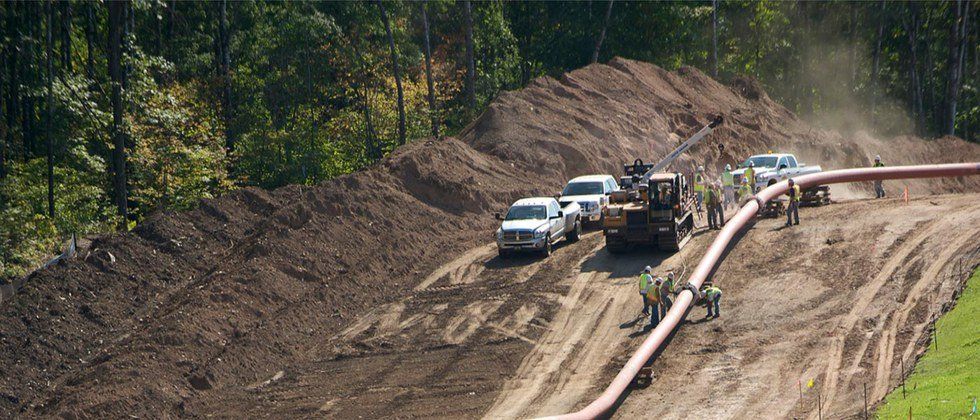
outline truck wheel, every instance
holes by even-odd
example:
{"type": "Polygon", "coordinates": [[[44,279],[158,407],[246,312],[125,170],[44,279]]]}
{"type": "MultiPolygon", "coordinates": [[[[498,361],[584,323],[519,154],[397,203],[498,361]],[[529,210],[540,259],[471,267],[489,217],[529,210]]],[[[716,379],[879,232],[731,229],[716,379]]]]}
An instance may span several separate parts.
{"type": "Polygon", "coordinates": [[[511,253],[509,252],[511,251],[502,248],[498,248],[498,257],[502,259],[505,259],[509,257],[511,253]]]}
{"type": "Polygon", "coordinates": [[[582,230],[582,223],[578,218],[575,222],[575,225],[572,231],[566,234],[567,240],[571,243],[577,242],[580,238],[582,230]]]}

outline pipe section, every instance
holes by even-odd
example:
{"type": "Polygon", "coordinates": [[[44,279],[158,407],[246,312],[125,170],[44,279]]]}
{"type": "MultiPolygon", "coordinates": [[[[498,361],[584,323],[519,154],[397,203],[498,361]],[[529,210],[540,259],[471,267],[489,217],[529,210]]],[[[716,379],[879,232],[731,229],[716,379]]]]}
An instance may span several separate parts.
{"type": "MultiPolygon", "coordinates": [[[[546,418],[551,419],[593,419],[609,413],[643,366],[663,344],[665,340],[678,325],[695,299],[690,290],[682,290],[665,317],[644,341],[601,395],[582,410],[572,413],[546,418]]],[[[793,178],[795,183],[802,189],[820,185],[866,181],[898,179],[967,176],[980,174],[980,162],[969,163],[846,169],[816,173],[793,178]]],[[[788,191],[788,181],[782,181],[760,191],[753,200],[746,202],[719,233],[689,278],[689,283],[699,288],[720,261],[721,256],[736,234],[746,228],[764,204],[788,191]]]]}

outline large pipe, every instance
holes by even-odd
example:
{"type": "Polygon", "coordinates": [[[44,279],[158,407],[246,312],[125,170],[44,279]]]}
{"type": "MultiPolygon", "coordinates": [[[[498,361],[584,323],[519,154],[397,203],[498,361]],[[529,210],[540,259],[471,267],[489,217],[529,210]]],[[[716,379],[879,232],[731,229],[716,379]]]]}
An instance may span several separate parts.
{"type": "MultiPolygon", "coordinates": [[[[573,413],[550,417],[550,419],[590,419],[600,417],[610,411],[644,365],[661,346],[685,315],[694,298],[690,290],[682,290],[670,310],[627,362],[612,382],[598,398],[581,410],[573,413]]],[[[980,162],[968,163],[848,169],[823,172],[796,177],[793,181],[803,189],[819,185],[865,181],[917,178],[966,176],[980,174],[980,162]]],[[[699,288],[719,262],[724,251],[738,232],[746,228],[751,220],[756,217],[761,206],[788,191],[787,181],[782,181],[764,189],[755,196],[755,200],[747,201],[719,233],[689,278],[688,283],[699,288]]]]}

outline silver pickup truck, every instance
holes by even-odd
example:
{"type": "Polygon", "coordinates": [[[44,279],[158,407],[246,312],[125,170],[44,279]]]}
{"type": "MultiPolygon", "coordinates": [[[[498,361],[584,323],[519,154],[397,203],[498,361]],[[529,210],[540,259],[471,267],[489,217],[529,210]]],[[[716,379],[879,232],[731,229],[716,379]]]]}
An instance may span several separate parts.
{"type": "Polygon", "coordinates": [[[495,217],[502,221],[500,227],[496,232],[496,239],[499,257],[506,257],[515,252],[524,251],[530,251],[539,252],[546,256],[551,254],[553,245],[564,238],[571,242],[578,241],[582,230],[581,209],[578,203],[572,202],[562,208],[554,198],[548,197],[521,198],[511,206],[505,216],[496,212],[495,217]]]}

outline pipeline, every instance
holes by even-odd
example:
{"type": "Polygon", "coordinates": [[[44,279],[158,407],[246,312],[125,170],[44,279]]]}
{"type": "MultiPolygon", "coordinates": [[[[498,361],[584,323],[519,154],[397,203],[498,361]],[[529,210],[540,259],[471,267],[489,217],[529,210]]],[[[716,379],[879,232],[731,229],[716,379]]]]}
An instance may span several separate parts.
{"type": "MultiPolygon", "coordinates": [[[[608,414],[644,365],[660,347],[684,317],[694,300],[694,294],[686,289],[679,293],[673,305],[659,325],[648,336],[601,395],[587,406],[577,412],[546,418],[551,419],[592,419],[608,414]]],[[[819,185],[865,181],[918,178],[967,176],[980,174],[980,162],[969,163],[846,169],[823,172],[795,177],[793,181],[803,189],[819,185]]],[[[687,281],[698,289],[718,264],[723,253],[737,233],[745,229],[766,202],[786,193],[789,189],[787,181],[782,181],[760,191],[753,200],[747,201],[718,234],[687,281]]]]}

